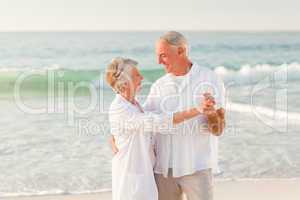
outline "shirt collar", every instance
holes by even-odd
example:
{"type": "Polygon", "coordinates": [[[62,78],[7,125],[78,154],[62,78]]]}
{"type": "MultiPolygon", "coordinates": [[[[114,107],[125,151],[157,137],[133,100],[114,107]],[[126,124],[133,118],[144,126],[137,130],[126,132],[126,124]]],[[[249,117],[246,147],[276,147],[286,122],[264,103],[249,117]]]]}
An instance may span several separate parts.
{"type": "Polygon", "coordinates": [[[198,74],[199,71],[200,73],[200,68],[198,64],[194,62],[190,70],[186,75],[179,88],[179,92],[181,93],[190,82],[193,78],[194,77],[198,74]]]}

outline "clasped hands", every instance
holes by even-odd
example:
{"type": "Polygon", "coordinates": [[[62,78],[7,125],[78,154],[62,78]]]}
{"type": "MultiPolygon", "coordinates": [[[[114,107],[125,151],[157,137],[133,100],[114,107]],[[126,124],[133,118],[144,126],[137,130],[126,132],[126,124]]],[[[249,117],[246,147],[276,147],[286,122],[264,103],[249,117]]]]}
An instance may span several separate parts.
{"type": "Polygon", "coordinates": [[[213,96],[209,93],[205,93],[204,92],[203,97],[204,98],[200,106],[200,109],[203,114],[207,117],[207,121],[208,129],[212,134],[216,136],[220,136],[223,132],[225,125],[225,112],[224,108],[215,109],[215,100],[213,96]]]}

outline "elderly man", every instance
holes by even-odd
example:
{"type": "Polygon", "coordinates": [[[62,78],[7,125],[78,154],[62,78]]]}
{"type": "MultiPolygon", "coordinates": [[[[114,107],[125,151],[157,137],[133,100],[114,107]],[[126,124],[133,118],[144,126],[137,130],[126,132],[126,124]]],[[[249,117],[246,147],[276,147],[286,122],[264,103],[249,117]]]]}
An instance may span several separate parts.
{"type": "Polygon", "coordinates": [[[144,109],[152,112],[161,113],[169,113],[183,110],[197,103],[203,97],[198,95],[203,94],[205,98],[210,98],[213,109],[207,110],[205,114],[193,119],[189,120],[164,134],[158,134],[153,138],[153,142],[156,155],[156,161],[154,171],[159,194],[159,200],[181,200],[184,193],[188,200],[209,200],[213,199],[213,171],[218,171],[217,155],[218,151],[217,136],[221,135],[223,131],[225,122],[224,118],[225,94],[224,84],[217,76],[214,72],[207,68],[200,66],[195,62],[189,59],[188,54],[188,46],[187,41],[182,34],[174,31],[170,31],[160,37],[156,44],[156,52],[159,64],[164,65],[166,74],[157,80],[151,87],[150,92],[144,105],[144,109]],[[213,107],[218,105],[218,109],[213,107]]]}

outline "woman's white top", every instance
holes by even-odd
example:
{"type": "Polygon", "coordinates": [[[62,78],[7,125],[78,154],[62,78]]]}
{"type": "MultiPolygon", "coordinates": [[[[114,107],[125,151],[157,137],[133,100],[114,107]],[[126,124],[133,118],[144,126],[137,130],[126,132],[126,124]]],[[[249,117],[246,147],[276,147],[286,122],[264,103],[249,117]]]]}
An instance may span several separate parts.
{"type": "Polygon", "coordinates": [[[164,127],[172,127],[173,115],[161,115],[150,113],[145,113],[141,111],[137,105],[134,105],[129,102],[120,95],[117,94],[111,105],[109,113],[109,118],[111,129],[111,133],[115,138],[116,145],[119,151],[112,159],[112,188],[113,200],[158,200],[158,194],[153,172],[153,152],[151,142],[151,135],[156,132],[164,133],[164,127]]]}

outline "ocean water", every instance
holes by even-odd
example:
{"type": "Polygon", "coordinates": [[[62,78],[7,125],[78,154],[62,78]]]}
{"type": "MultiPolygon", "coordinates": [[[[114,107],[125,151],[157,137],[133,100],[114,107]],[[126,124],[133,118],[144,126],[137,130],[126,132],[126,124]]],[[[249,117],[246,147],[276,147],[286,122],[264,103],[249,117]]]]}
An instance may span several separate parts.
{"type": "MultiPolygon", "coordinates": [[[[143,103],[152,82],[164,74],[163,67],[157,64],[154,47],[155,42],[162,32],[41,32],[37,33],[21,32],[18,33],[0,33],[0,173],[0,198],[7,196],[54,194],[85,193],[104,191],[111,188],[111,160],[112,156],[107,140],[109,133],[109,125],[107,119],[107,110],[114,95],[108,86],[103,81],[103,72],[106,66],[113,57],[120,56],[136,59],[144,76],[143,89],[138,98],[143,103]]],[[[222,173],[216,175],[218,179],[283,179],[300,178],[300,62],[300,32],[183,32],[190,42],[190,56],[194,62],[212,69],[224,80],[227,91],[227,128],[224,135],[220,139],[220,150],[219,157],[222,173]]]]}

